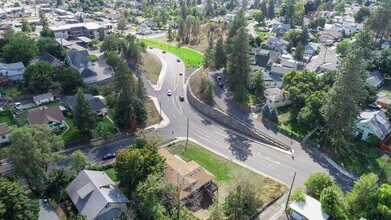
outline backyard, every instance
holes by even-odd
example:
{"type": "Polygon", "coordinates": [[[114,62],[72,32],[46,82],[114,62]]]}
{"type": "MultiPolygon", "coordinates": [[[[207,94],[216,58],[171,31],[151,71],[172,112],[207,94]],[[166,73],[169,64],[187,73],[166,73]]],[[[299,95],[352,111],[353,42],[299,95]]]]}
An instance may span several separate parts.
{"type": "Polygon", "coordinates": [[[177,155],[186,161],[194,160],[215,176],[215,181],[219,187],[219,195],[222,199],[227,195],[236,179],[247,178],[252,181],[259,183],[262,187],[262,189],[259,193],[259,197],[265,203],[275,198],[287,190],[286,186],[278,182],[267,177],[265,177],[250,170],[234,163],[226,159],[216,155],[196,144],[190,141],[185,149],[185,141],[181,141],[167,148],[172,154],[177,155]]]}
{"type": "Polygon", "coordinates": [[[187,67],[199,67],[203,65],[203,61],[204,59],[203,54],[195,50],[186,47],[182,47],[175,45],[159,41],[147,39],[144,38],[140,40],[145,43],[148,46],[150,46],[164,50],[165,50],[174,54],[181,58],[181,59],[187,67]]]}
{"type": "Polygon", "coordinates": [[[14,125],[15,123],[15,122],[11,113],[8,109],[4,109],[4,111],[0,112],[0,123],[4,123],[5,121],[10,127],[10,125],[14,125]]]}

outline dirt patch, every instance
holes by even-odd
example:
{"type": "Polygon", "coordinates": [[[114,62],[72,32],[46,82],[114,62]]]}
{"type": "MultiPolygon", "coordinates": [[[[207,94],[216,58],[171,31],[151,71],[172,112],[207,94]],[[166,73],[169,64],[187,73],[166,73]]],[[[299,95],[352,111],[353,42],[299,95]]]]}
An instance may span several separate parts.
{"type": "Polygon", "coordinates": [[[147,53],[142,53],[142,63],[140,66],[140,68],[142,71],[151,82],[152,84],[156,84],[158,80],[162,67],[161,61],[154,55],[150,53],[146,52],[147,53]]]}
{"type": "Polygon", "coordinates": [[[149,97],[144,103],[145,107],[146,108],[148,117],[146,121],[146,127],[159,123],[161,119],[160,115],[155,106],[153,102],[149,97]]]}

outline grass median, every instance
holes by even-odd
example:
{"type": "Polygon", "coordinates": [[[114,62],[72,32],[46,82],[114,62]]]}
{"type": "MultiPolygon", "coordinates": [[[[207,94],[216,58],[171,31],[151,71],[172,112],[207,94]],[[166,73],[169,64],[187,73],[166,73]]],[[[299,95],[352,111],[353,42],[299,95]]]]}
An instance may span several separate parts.
{"type": "Polygon", "coordinates": [[[203,66],[204,58],[203,54],[195,50],[185,47],[183,47],[163,42],[160,41],[147,39],[144,38],[140,40],[145,43],[147,46],[151,46],[157,48],[170,52],[178,56],[183,61],[187,68],[188,67],[199,67],[203,66]]]}

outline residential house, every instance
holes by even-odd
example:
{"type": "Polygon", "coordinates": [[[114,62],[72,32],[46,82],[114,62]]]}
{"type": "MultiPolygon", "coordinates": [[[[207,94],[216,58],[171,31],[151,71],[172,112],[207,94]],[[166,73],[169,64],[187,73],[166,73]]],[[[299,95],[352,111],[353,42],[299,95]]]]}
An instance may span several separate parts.
{"type": "Polygon", "coordinates": [[[229,14],[231,13],[225,15],[225,21],[228,22],[233,22],[234,18],[235,18],[235,14],[229,14]]]}
{"type": "Polygon", "coordinates": [[[377,48],[381,50],[386,50],[390,48],[391,48],[391,40],[380,39],[378,43],[377,44],[377,48]]]}
{"type": "Polygon", "coordinates": [[[309,43],[305,46],[305,50],[304,54],[307,55],[312,56],[316,54],[319,47],[319,45],[320,44],[311,42],[309,43]]]}
{"type": "Polygon", "coordinates": [[[153,33],[154,32],[150,29],[152,28],[146,27],[140,27],[138,34],[143,35],[148,35],[153,33]]]}
{"type": "Polygon", "coordinates": [[[377,97],[377,98],[375,102],[375,103],[379,105],[384,109],[388,109],[388,108],[391,104],[391,100],[389,97],[388,99],[388,94],[384,92],[380,92],[376,95],[377,97]]]}
{"type": "Polygon", "coordinates": [[[270,72],[269,70],[270,74],[280,77],[281,79],[283,76],[293,70],[291,68],[287,68],[283,67],[279,64],[273,64],[271,67],[270,72]]]}
{"type": "Polygon", "coordinates": [[[271,64],[271,61],[269,56],[264,54],[256,54],[255,57],[255,65],[256,65],[265,69],[269,68],[271,64]]]}
{"type": "Polygon", "coordinates": [[[273,37],[269,37],[267,43],[266,41],[266,46],[270,47],[271,48],[276,51],[282,52],[282,51],[286,50],[286,46],[288,45],[288,42],[281,38],[273,37]]]}
{"type": "Polygon", "coordinates": [[[321,203],[317,200],[307,195],[306,194],[305,201],[306,202],[296,202],[294,201],[289,204],[290,211],[289,215],[292,220],[326,220],[330,219],[330,216],[322,210],[321,205],[321,203]]]}
{"type": "Polygon", "coordinates": [[[277,88],[269,88],[264,90],[264,95],[266,99],[266,104],[268,104],[270,108],[271,107],[275,107],[277,108],[289,105],[293,102],[289,99],[289,97],[287,91],[277,88]]]}
{"type": "Polygon", "coordinates": [[[8,143],[10,141],[9,136],[10,138],[10,130],[8,125],[5,121],[4,123],[0,123],[0,144],[8,143]]]}
{"type": "Polygon", "coordinates": [[[337,64],[335,63],[327,63],[320,65],[316,70],[316,72],[320,72],[335,71],[337,68],[337,64]]]}
{"type": "Polygon", "coordinates": [[[366,83],[376,88],[378,88],[383,84],[384,80],[383,74],[379,73],[381,72],[377,70],[375,71],[368,72],[368,76],[366,80],[366,83]]]}
{"type": "Polygon", "coordinates": [[[18,62],[16,63],[10,63],[8,64],[4,63],[0,63],[0,76],[7,76],[9,80],[14,81],[19,80],[17,79],[22,80],[23,78],[23,74],[26,69],[23,63],[22,62],[18,62]]]}
{"type": "Polygon", "coordinates": [[[59,106],[53,106],[51,107],[44,106],[29,110],[28,109],[27,116],[27,120],[30,126],[31,125],[44,124],[48,124],[52,129],[53,130],[58,131],[65,127],[64,117],[61,110],[60,110],[59,106]]]}
{"type": "Polygon", "coordinates": [[[181,200],[185,200],[196,193],[202,191],[213,197],[215,193],[218,189],[217,185],[212,180],[216,177],[194,161],[186,162],[177,156],[170,153],[167,149],[163,148],[159,148],[158,152],[161,156],[165,158],[165,162],[164,179],[169,183],[175,186],[181,186],[181,191],[179,196],[181,200]]]}
{"type": "MultiPolygon", "coordinates": [[[[96,112],[99,115],[107,115],[108,111],[107,112],[107,108],[105,105],[99,97],[95,97],[90,94],[84,94],[84,97],[87,99],[92,110],[96,112]]],[[[74,107],[76,103],[76,96],[66,96],[60,100],[65,104],[65,106],[71,110],[73,110],[74,107]]]]}
{"type": "Polygon", "coordinates": [[[368,110],[364,110],[366,111],[361,112],[357,122],[356,124],[356,128],[355,135],[363,140],[367,140],[370,135],[374,135],[381,140],[382,140],[390,133],[391,129],[390,123],[389,122],[384,112],[380,110],[372,111],[368,110]]]}
{"type": "Polygon", "coordinates": [[[91,22],[86,22],[88,23],[79,23],[67,24],[59,26],[54,26],[48,27],[54,32],[55,38],[62,38],[66,39],[70,38],[74,39],[77,37],[84,36],[90,38],[97,38],[95,39],[103,40],[106,36],[106,31],[105,27],[99,24],[91,22]]]}
{"type": "Polygon", "coordinates": [[[104,171],[100,171],[82,170],[79,174],[70,184],[66,189],[66,191],[79,213],[85,216],[87,220],[95,220],[118,219],[123,213],[127,211],[127,204],[130,202],[124,194],[107,175],[104,171]]]}
{"type": "Polygon", "coordinates": [[[51,92],[39,95],[33,97],[33,100],[36,105],[40,105],[46,103],[54,101],[54,97],[51,92]]]}
{"type": "Polygon", "coordinates": [[[324,44],[328,46],[333,45],[333,43],[339,40],[342,36],[341,32],[336,31],[332,30],[324,30],[320,32],[319,31],[318,36],[320,41],[324,43],[324,44]]]}
{"type": "Polygon", "coordinates": [[[264,81],[264,85],[266,89],[271,88],[281,88],[283,82],[281,78],[275,75],[269,73],[265,71],[263,73],[264,81]]]}
{"type": "Polygon", "coordinates": [[[89,83],[96,82],[97,80],[97,74],[94,67],[92,62],[89,57],[89,54],[87,50],[77,50],[73,48],[69,51],[67,53],[65,58],[69,66],[73,68],[78,70],[81,75],[81,77],[85,83],[89,83]]]}
{"type": "Polygon", "coordinates": [[[276,23],[272,24],[272,33],[274,33],[276,37],[281,37],[287,32],[291,29],[291,25],[289,24],[276,23]]]}
{"type": "Polygon", "coordinates": [[[52,67],[55,68],[64,66],[64,63],[60,61],[56,58],[50,54],[46,52],[40,57],[40,61],[46,61],[51,64],[52,67]]]}

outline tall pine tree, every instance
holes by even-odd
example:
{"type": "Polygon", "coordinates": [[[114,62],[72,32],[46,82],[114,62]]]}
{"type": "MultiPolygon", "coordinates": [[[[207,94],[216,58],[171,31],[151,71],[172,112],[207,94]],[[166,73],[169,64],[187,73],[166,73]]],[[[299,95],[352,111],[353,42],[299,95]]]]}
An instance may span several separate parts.
{"type": "Polygon", "coordinates": [[[268,11],[267,18],[269,19],[273,19],[275,17],[275,13],[274,11],[275,9],[274,0],[269,0],[268,10],[266,11],[268,11]]]}
{"type": "Polygon", "coordinates": [[[78,130],[88,135],[91,135],[91,130],[95,129],[96,123],[96,113],[92,110],[90,105],[89,102],[84,95],[83,90],[79,89],[76,95],[76,102],[73,111],[73,121],[78,130]]]}
{"type": "Polygon", "coordinates": [[[325,104],[322,108],[322,110],[325,120],[326,134],[329,141],[338,147],[350,140],[361,105],[367,96],[367,92],[365,88],[366,84],[365,80],[367,76],[366,69],[366,62],[363,62],[363,52],[359,50],[354,50],[348,54],[346,58],[343,61],[338,70],[338,75],[336,81],[327,96],[325,104]]]}
{"type": "Polygon", "coordinates": [[[262,0],[260,8],[264,17],[268,17],[268,13],[267,8],[266,0],[262,0]]]}
{"type": "Polygon", "coordinates": [[[217,42],[215,47],[214,54],[214,66],[218,69],[225,67],[226,63],[226,56],[224,48],[223,39],[224,38],[220,37],[217,42]]]}
{"type": "Polygon", "coordinates": [[[246,97],[246,87],[248,84],[248,75],[250,71],[249,62],[250,62],[248,54],[249,48],[249,41],[247,32],[244,26],[241,26],[232,40],[232,48],[231,52],[228,56],[228,85],[234,93],[234,97],[237,101],[244,102],[246,97]]]}

